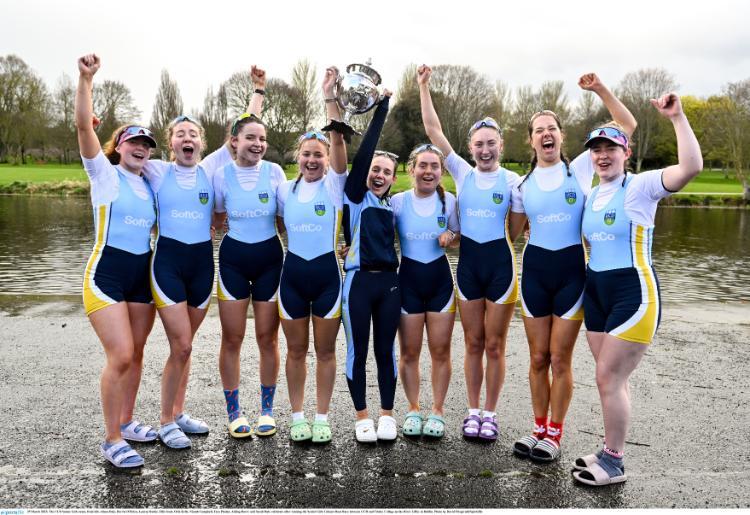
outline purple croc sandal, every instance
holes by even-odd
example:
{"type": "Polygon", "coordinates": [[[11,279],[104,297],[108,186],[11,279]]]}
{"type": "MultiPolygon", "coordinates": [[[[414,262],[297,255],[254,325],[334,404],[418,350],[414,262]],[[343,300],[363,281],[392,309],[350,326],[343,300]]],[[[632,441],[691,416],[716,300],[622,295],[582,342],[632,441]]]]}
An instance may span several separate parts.
{"type": "Polygon", "coordinates": [[[495,417],[485,417],[481,419],[481,427],[478,436],[481,439],[487,441],[495,441],[499,433],[497,423],[495,417]]]}
{"type": "Polygon", "coordinates": [[[477,438],[479,435],[481,423],[482,421],[478,415],[470,415],[463,420],[462,433],[464,437],[469,438],[477,438]]]}

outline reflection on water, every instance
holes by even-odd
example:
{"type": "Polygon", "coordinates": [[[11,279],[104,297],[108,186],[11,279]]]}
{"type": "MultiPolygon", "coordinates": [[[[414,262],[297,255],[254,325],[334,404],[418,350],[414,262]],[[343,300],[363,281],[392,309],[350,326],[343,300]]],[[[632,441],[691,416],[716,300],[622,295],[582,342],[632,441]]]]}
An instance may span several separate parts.
{"type": "MultiPolygon", "coordinates": [[[[93,217],[89,200],[84,198],[0,196],[0,293],[32,295],[80,295],[83,271],[93,244],[93,217]]],[[[670,301],[750,301],[750,268],[744,257],[750,252],[750,212],[743,210],[662,208],[658,212],[653,254],[654,263],[662,288],[663,300],[670,301]]],[[[453,267],[457,258],[457,252],[451,252],[449,256],[453,267]]]]}

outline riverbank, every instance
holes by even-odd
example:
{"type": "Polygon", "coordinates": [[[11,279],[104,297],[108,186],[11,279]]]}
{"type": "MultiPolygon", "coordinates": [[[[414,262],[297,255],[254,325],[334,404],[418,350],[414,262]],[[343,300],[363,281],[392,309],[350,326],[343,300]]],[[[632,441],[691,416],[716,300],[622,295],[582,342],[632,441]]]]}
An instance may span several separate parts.
{"type": "MultiPolygon", "coordinates": [[[[23,195],[69,197],[88,197],[90,193],[90,187],[88,182],[64,180],[57,182],[13,182],[9,184],[0,184],[0,195],[23,195]]],[[[705,192],[697,194],[688,192],[680,192],[661,201],[661,206],[698,207],[713,207],[746,208],[750,207],[750,202],[744,199],[741,193],[717,193],[705,192]]],[[[394,194],[410,188],[410,184],[395,184],[393,190],[394,194]]]]}
{"type": "MultiPolygon", "coordinates": [[[[626,460],[629,481],[611,488],[593,489],[577,486],[570,477],[570,461],[594,450],[601,444],[602,423],[591,358],[582,333],[574,353],[575,393],[566,423],[562,460],[546,467],[512,457],[511,443],[530,429],[531,413],[527,379],[528,354],[521,321],[514,317],[508,338],[506,383],[498,409],[501,433],[498,443],[487,445],[464,441],[458,433],[465,410],[462,333],[458,326],[453,330],[453,375],[446,403],[447,436],[438,442],[398,438],[394,444],[366,446],[355,443],[351,402],[343,373],[346,348],[342,330],[337,341],[338,373],[330,416],[335,440],[325,447],[297,446],[288,441],[289,403],[282,366],[275,407],[280,433],[268,439],[233,440],[226,435],[222,391],[217,369],[219,324],[215,302],[195,341],[188,404],[190,412],[208,421],[212,432],[206,437],[193,439],[193,450],[178,453],[158,444],[136,446],[146,459],[146,467],[137,474],[120,473],[104,462],[96,449],[102,437],[97,378],[104,359],[100,346],[75,297],[49,298],[19,296],[0,302],[0,323],[2,327],[0,374],[0,498],[4,507],[47,508],[385,508],[667,508],[750,507],[749,448],[737,444],[737,430],[750,425],[750,347],[750,311],[745,303],[666,304],[661,329],[631,382],[634,409],[626,460]]],[[[141,421],[158,423],[159,377],[169,347],[158,319],[146,350],[145,369],[136,412],[141,421]]],[[[258,353],[250,320],[242,361],[243,405],[251,418],[257,415],[258,353]]],[[[422,405],[430,406],[428,356],[422,355],[422,405]]],[[[372,407],[378,405],[373,359],[368,360],[368,399],[372,407]]],[[[400,383],[394,408],[399,423],[407,409],[400,383]]],[[[306,411],[313,414],[314,374],[309,368],[306,411]]],[[[282,334],[280,347],[283,362],[286,348],[282,334]]]]}

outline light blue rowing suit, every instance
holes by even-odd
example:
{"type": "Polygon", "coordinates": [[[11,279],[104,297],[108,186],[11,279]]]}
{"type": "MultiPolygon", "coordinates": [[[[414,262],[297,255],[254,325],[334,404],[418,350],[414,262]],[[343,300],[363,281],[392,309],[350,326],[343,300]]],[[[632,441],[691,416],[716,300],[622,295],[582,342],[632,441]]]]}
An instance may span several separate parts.
{"type": "Polygon", "coordinates": [[[225,190],[225,206],[229,223],[229,229],[228,236],[235,240],[250,244],[265,241],[277,235],[275,222],[277,209],[276,192],[271,186],[270,175],[271,163],[262,160],[257,183],[252,191],[247,191],[242,188],[237,178],[237,169],[234,163],[224,166],[225,190]]]}
{"type": "Polygon", "coordinates": [[[174,165],[172,163],[156,196],[158,213],[158,225],[159,235],[188,244],[210,241],[210,228],[212,216],[214,191],[203,169],[199,164],[196,170],[196,182],[192,189],[184,189],[177,183],[174,165]]]}

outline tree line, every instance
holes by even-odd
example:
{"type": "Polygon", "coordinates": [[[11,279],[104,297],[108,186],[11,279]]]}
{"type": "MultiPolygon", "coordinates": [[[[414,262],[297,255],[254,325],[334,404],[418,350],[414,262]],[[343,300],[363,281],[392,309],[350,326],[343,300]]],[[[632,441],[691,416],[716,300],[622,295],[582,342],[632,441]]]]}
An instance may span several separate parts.
{"type": "MultiPolygon", "coordinates": [[[[528,164],[531,160],[526,123],[536,111],[547,109],[556,112],[561,119],[566,137],[564,150],[571,158],[581,151],[586,132],[607,120],[607,111],[592,92],[584,92],[576,105],[564,93],[564,81],[546,81],[536,88],[526,85],[511,89],[504,81],[494,81],[468,66],[439,65],[433,67],[432,96],[446,136],[455,150],[467,157],[467,132],[472,123],[485,116],[493,116],[504,128],[504,162],[528,164]]],[[[0,162],[25,162],[31,149],[42,159],[69,163],[78,159],[74,114],[75,82],[64,73],[52,89],[17,55],[0,56],[0,162]]],[[[750,157],[750,79],[725,84],[719,93],[703,98],[688,95],[681,97],[686,113],[701,144],[704,160],[708,165],[734,174],[748,190],[747,168],[750,157]]],[[[268,79],[262,117],[267,127],[270,159],[284,164],[289,161],[298,135],[309,128],[323,126],[323,107],[315,66],[304,58],[293,66],[290,83],[277,77],[268,79]]],[[[665,69],[649,68],[627,73],[613,89],[640,123],[633,139],[633,166],[635,171],[667,165],[676,162],[676,149],[672,127],[648,104],[650,99],[678,88],[674,76],[665,69]]],[[[233,74],[215,89],[209,87],[201,107],[187,110],[205,127],[208,151],[218,148],[224,141],[229,123],[245,110],[254,89],[248,71],[233,74]]],[[[414,145],[426,141],[421,117],[415,65],[409,65],[399,80],[380,146],[398,154],[404,162],[414,145]]],[[[129,88],[120,81],[106,80],[95,84],[93,93],[94,111],[101,121],[97,131],[101,140],[106,140],[117,126],[138,121],[141,116],[129,88]]],[[[164,131],[171,120],[186,111],[177,83],[163,69],[150,120],[150,128],[160,135],[161,151],[166,154],[164,131]]],[[[366,128],[370,116],[355,116],[352,121],[361,129],[366,128]]]]}

